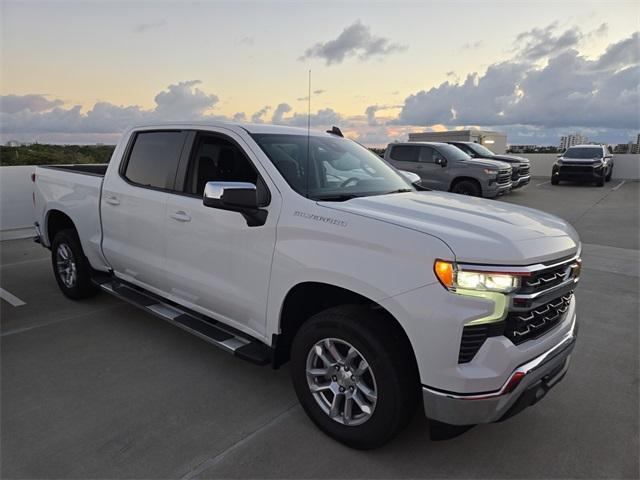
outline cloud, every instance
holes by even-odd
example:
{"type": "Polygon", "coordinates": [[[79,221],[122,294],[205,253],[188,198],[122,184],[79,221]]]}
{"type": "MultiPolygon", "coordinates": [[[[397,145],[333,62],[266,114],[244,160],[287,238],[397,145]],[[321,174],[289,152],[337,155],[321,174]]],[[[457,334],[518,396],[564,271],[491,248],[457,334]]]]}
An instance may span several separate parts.
{"type": "Polygon", "coordinates": [[[254,113],[251,117],[251,121],[254,123],[263,123],[263,118],[266,114],[271,108],[270,106],[266,106],[254,113]]]}
{"type": "Polygon", "coordinates": [[[250,36],[244,36],[246,37],[242,37],[239,41],[240,44],[251,46],[252,45],[256,42],[255,41],[254,37],[250,36]]]}
{"type": "Polygon", "coordinates": [[[279,124],[283,123],[283,115],[289,112],[293,109],[289,104],[285,103],[279,103],[274,111],[271,122],[275,124],[279,124]]]}
{"type": "Polygon", "coordinates": [[[25,110],[32,112],[38,112],[45,111],[63,104],[64,102],[58,99],[48,100],[45,95],[36,94],[22,95],[0,95],[0,112],[12,114],[25,110]]]}
{"type": "Polygon", "coordinates": [[[375,36],[371,33],[370,27],[364,25],[359,19],[351,25],[347,27],[341,32],[337,38],[324,42],[319,42],[306,50],[304,54],[300,59],[320,58],[325,60],[326,65],[338,64],[343,62],[345,58],[355,56],[361,60],[367,60],[374,56],[383,56],[398,52],[406,49],[408,47],[395,43],[391,43],[387,38],[375,36]]]}
{"type": "Polygon", "coordinates": [[[372,105],[368,106],[365,110],[366,119],[369,126],[375,126],[380,124],[376,117],[376,113],[383,110],[387,110],[401,108],[404,106],[402,105],[381,105],[375,104],[377,105],[372,105]]]}
{"type": "Polygon", "coordinates": [[[135,25],[132,30],[135,33],[143,33],[147,31],[165,26],[167,23],[166,19],[161,19],[147,23],[143,23],[135,25]]]}
{"type": "Polygon", "coordinates": [[[233,121],[239,122],[243,122],[246,121],[246,114],[243,112],[236,112],[232,117],[233,121]]]}
{"type": "Polygon", "coordinates": [[[576,47],[583,37],[582,32],[576,27],[567,30],[560,34],[554,33],[557,28],[557,23],[555,22],[544,28],[536,28],[520,33],[516,39],[516,48],[521,56],[528,60],[534,61],[553,54],[557,54],[571,48],[576,47]]]}
{"type": "Polygon", "coordinates": [[[321,89],[315,89],[317,90],[313,90],[313,94],[318,95],[325,93],[325,90],[321,89]]]}
{"type": "Polygon", "coordinates": [[[640,129],[638,110],[640,102],[640,67],[638,57],[638,31],[628,38],[609,46],[599,58],[591,61],[572,48],[551,57],[544,67],[513,61],[492,64],[483,75],[476,73],[469,74],[462,82],[443,82],[439,86],[417,92],[407,97],[395,123],[407,125],[431,125],[438,123],[449,125],[528,125],[547,128],[553,128],[562,126],[640,129]]]}
{"type": "Polygon", "coordinates": [[[202,83],[198,80],[191,80],[168,86],[167,90],[156,95],[155,100],[157,105],[155,110],[158,115],[167,118],[172,118],[178,120],[187,120],[196,116],[201,116],[207,111],[211,109],[218,103],[219,99],[215,94],[207,94],[194,86],[202,83]]]}
{"type": "Polygon", "coordinates": [[[67,109],[59,107],[64,103],[60,100],[43,100],[37,95],[16,96],[11,94],[3,97],[0,123],[2,133],[41,133],[45,132],[66,133],[113,133],[122,132],[128,125],[148,122],[211,119],[220,119],[220,116],[207,114],[218,102],[218,97],[213,94],[207,94],[196,87],[201,81],[193,80],[170,85],[166,89],[155,96],[155,105],[154,109],[145,110],[138,106],[120,106],[107,102],[98,102],[84,114],[78,105],[67,109]],[[5,98],[10,99],[5,104],[5,98]]]}

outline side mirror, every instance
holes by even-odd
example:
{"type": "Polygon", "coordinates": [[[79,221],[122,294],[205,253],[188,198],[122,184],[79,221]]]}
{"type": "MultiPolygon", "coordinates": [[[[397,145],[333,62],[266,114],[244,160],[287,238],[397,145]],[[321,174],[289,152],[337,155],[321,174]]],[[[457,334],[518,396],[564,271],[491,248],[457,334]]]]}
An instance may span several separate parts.
{"type": "Polygon", "coordinates": [[[412,172],[401,170],[399,170],[399,172],[409,183],[413,185],[418,184],[421,182],[421,177],[418,175],[412,172]]]}
{"type": "Polygon", "coordinates": [[[557,153],[557,158],[561,158],[563,155],[563,153],[559,153],[558,155],[557,153]]]}
{"type": "Polygon", "coordinates": [[[444,167],[447,165],[447,161],[446,159],[442,157],[439,157],[435,159],[435,164],[442,166],[440,167],[444,167]]]}
{"type": "Polygon", "coordinates": [[[204,189],[203,202],[204,206],[219,209],[238,212],[242,214],[247,221],[248,226],[259,226],[265,223],[268,211],[259,209],[257,191],[256,185],[246,182],[207,182],[204,189]]]}

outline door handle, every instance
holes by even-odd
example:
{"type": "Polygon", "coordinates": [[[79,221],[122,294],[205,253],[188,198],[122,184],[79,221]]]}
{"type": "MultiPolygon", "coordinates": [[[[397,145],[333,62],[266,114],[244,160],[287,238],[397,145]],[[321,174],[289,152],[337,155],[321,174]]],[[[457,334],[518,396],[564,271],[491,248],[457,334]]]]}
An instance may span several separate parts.
{"type": "Polygon", "coordinates": [[[185,211],[180,210],[170,214],[170,217],[175,220],[182,222],[187,222],[191,221],[191,216],[186,213],[185,211]]]}
{"type": "Polygon", "coordinates": [[[119,205],[120,203],[119,199],[117,197],[113,196],[106,196],[105,198],[105,202],[111,205],[119,205]]]}

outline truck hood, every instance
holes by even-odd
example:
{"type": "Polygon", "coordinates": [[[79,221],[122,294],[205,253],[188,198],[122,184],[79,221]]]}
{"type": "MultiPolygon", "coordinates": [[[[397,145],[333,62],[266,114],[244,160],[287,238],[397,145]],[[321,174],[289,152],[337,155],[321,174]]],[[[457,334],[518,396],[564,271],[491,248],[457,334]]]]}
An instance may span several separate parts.
{"type": "Polygon", "coordinates": [[[492,159],[511,163],[528,164],[530,163],[529,159],[522,157],[510,155],[495,155],[492,159]]]}
{"type": "Polygon", "coordinates": [[[471,159],[464,160],[463,162],[470,164],[477,167],[493,168],[506,169],[511,168],[510,164],[506,162],[490,159],[469,158],[471,159]]]}
{"type": "Polygon", "coordinates": [[[556,259],[575,254],[579,247],[579,237],[573,228],[565,221],[555,216],[539,211],[498,201],[441,192],[413,192],[356,198],[343,202],[319,202],[322,206],[386,222],[434,236],[446,243],[454,253],[457,261],[495,265],[527,265],[556,259]]]}

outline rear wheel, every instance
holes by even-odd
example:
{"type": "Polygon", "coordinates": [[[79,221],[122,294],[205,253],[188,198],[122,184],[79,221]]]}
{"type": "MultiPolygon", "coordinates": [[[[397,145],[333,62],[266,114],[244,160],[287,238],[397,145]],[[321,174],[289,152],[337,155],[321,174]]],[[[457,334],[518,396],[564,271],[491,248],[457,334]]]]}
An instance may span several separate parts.
{"type": "Polygon", "coordinates": [[[480,197],[482,192],[479,184],[472,180],[459,180],[451,187],[451,192],[459,194],[480,197]]]}
{"type": "Polygon", "coordinates": [[[368,449],[379,447],[391,439],[406,425],[413,415],[418,402],[419,387],[417,369],[407,340],[389,318],[377,311],[357,306],[344,306],[330,309],[315,315],[303,325],[293,341],[291,356],[292,362],[292,378],[297,395],[304,409],[313,422],[324,432],[335,439],[353,448],[368,449]]]}
{"type": "Polygon", "coordinates": [[[75,230],[71,229],[67,229],[59,231],[55,236],[51,246],[52,258],[52,264],[55,277],[59,287],[66,296],[73,299],[80,299],[87,298],[96,294],[98,290],[91,281],[91,268],[89,263],[83,252],[78,236],[75,230]]]}

